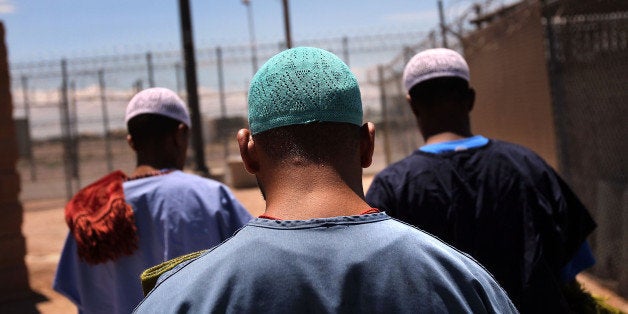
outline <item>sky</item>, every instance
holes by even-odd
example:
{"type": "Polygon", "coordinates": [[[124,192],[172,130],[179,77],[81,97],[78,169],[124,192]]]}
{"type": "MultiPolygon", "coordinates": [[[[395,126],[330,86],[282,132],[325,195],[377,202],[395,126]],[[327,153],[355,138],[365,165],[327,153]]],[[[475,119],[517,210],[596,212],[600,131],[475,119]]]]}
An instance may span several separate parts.
{"type": "MultiPolygon", "coordinates": [[[[28,1],[0,0],[0,20],[4,23],[10,63],[101,55],[106,54],[141,52],[151,49],[179,49],[181,44],[178,0],[109,0],[105,1],[87,0],[32,0],[28,1]]],[[[294,41],[378,32],[428,31],[438,24],[437,0],[290,0],[289,5],[292,37],[294,41]]],[[[190,0],[194,38],[196,47],[245,44],[249,42],[247,8],[241,0],[190,0]]],[[[284,39],[282,0],[250,0],[257,43],[279,41],[284,39]]],[[[457,5],[470,4],[471,0],[444,0],[447,14],[457,5]]]]}

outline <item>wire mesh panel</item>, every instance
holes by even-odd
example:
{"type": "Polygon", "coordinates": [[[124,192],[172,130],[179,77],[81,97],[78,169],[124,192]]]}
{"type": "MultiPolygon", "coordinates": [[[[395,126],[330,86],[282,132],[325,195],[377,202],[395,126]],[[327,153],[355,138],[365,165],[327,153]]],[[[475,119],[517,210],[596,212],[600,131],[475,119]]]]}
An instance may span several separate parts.
{"type": "Polygon", "coordinates": [[[560,169],[583,201],[592,211],[598,224],[598,228],[592,240],[598,262],[594,270],[598,275],[608,278],[619,279],[623,294],[628,293],[628,271],[625,266],[628,259],[628,234],[625,227],[628,222],[628,132],[628,109],[625,104],[628,94],[628,4],[624,1],[561,1],[545,8],[546,21],[548,28],[548,41],[550,45],[550,74],[558,133],[560,169]]]}

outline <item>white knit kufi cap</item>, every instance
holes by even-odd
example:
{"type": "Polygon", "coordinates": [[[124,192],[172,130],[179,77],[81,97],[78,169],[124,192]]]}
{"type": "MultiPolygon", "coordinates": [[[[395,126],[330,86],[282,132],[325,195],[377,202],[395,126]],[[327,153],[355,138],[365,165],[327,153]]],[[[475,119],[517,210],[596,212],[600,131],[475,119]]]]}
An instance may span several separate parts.
{"type": "Polygon", "coordinates": [[[417,54],[409,61],[404,70],[403,77],[403,81],[405,88],[408,92],[416,85],[427,80],[442,77],[458,77],[468,81],[470,80],[469,69],[467,64],[463,57],[456,51],[444,48],[436,48],[423,51],[417,54]]]}
{"type": "Polygon", "coordinates": [[[157,87],[146,89],[136,94],[130,101],[126,109],[125,124],[132,118],[142,114],[155,114],[165,116],[173,119],[185,124],[186,126],[191,127],[191,124],[189,114],[185,104],[177,94],[170,89],[157,87]]]}

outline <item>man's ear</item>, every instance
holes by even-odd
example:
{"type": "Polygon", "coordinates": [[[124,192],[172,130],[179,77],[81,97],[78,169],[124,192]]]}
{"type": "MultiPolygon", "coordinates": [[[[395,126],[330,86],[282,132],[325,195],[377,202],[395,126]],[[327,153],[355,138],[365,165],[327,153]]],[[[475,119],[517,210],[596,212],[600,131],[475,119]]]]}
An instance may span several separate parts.
{"type": "Polygon", "coordinates": [[[128,144],[131,148],[133,151],[137,151],[136,146],[135,148],[135,144],[131,135],[129,134],[127,134],[126,140],[128,144]]]}
{"type": "Polygon", "coordinates": [[[241,157],[245,168],[248,172],[252,174],[256,174],[259,170],[259,161],[255,143],[250,131],[251,130],[245,129],[240,129],[237,134],[237,139],[241,157]]]}
{"type": "Polygon", "coordinates": [[[361,126],[360,131],[360,159],[362,168],[368,168],[371,164],[374,151],[375,131],[375,126],[372,122],[368,122],[361,126]]]}
{"type": "Polygon", "coordinates": [[[179,147],[183,147],[187,148],[189,140],[189,129],[185,124],[181,123],[180,123],[176,131],[175,138],[175,144],[179,147]]]}

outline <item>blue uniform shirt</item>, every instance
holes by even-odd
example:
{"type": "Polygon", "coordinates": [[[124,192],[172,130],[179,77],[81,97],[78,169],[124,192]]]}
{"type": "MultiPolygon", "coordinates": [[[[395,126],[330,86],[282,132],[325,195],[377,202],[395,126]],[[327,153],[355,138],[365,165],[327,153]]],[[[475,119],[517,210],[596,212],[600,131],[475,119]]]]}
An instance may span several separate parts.
{"type": "Polygon", "coordinates": [[[136,309],[136,313],[454,313],[516,313],[516,309],[502,289],[485,269],[466,255],[413,227],[392,219],[384,213],[312,219],[279,221],[257,218],[239,231],[235,236],[196,259],[182,263],[160,277],[155,287],[136,309]]]}
{"type": "Polygon", "coordinates": [[[139,241],[139,248],[132,255],[96,265],[89,265],[79,259],[74,238],[68,234],[59,263],[53,285],[54,289],[68,298],[76,305],[81,313],[130,313],[143,297],[139,276],[144,269],[181,255],[211,247],[225,240],[252,218],[246,210],[234,197],[229,189],[221,183],[178,171],[167,174],[128,181],[123,184],[126,202],[133,208],[139,241]]]}

